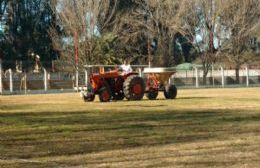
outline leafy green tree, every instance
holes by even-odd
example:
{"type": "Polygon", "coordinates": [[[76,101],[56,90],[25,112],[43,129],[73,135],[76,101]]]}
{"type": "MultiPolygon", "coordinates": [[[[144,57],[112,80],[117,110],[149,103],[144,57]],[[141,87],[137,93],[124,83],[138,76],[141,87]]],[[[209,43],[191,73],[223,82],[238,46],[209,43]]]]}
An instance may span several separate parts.
{"type": "Polygon", "coordinates": [[[111,65],[116,64],[120,64],[122,61],[119,54],[118,56],[116,50],[117,40],[117,36],[112,33],[107,33],[98,38],[97,36],[95,43],[94,53],[93,54],[96,59],[96,64],[102,64],[107,65],[107,64],[111,65]]]}
{"type": "Polygon", "coordinates": [[[52,12],[50,6],[50,0],[33,0],[35,1],[27,0],[12,0],[7,3],[5,32],[6,34],[6,39],[5,43],[8,46],[4,56],[4,62],[6,67],[10,67],[14,68],[16,60],[19,60],[23,62],[23,69],[27,70],[31,69],[34,63],[34,58],[32,57],[32,53],[39,55],[41,58],[42,65],[45,67],[50,67],[50,63],[52,59],[56,56],[56,54],[52,47],[51,40],[49,36],[48,31],[50,27],[55,21],[55,17],[52,12]]]}
{"type": "Polygon", "coordinates": [[[0,0],[0,59],[2,59],[4,54],[4,51],[6,47],[4,46],[5,34],[3,30],[4,28],[3,29],[4,21],[4,15],[6,12],[7,0],[0,0]]]}

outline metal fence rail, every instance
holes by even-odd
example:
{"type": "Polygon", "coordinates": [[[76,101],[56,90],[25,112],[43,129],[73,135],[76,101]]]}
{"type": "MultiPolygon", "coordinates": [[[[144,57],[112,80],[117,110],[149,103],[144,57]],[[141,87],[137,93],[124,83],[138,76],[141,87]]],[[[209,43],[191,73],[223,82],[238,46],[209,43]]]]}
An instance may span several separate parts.
{"type": "MultiPolygon", "coordinates": [[[[97,72],[100,67],[105,69],[105,71],[113,69],[118,67],[118,65],[90,65],[86,66],[86,70],[82,71],[68,72],[49,72],[44,69],[38,73],[22,73],[14,72],[10,69],[4,72],[1,67],[1,62],[0,64],[0,94],[17,94],[40,93],[44,93],[69,92],[76,91],[80,90],[80,88],[85,86],[88,81],[88,74],[92,73],[97,72]]],[[[179,87],[186,88],[192,88],[215,87],[241,87],[260,86],[260,69],[252,69],[246,68],[240,70],[240,83],[236,83],[235,78],[235,70],[225,69],[223,67],[219,67],[215,69],[213,68],[207,75],[206,80],[203,80],[203,73],[202,69],[196,68],[189,70],[180,70],[172,77],[170,81],[174,83],[179,87]]],[[[137,72],[139,72],[139,75],[143,76],[142,72],[143,68],[148,67],[148,65],[132,65],[133,69],[137,72]]]]}

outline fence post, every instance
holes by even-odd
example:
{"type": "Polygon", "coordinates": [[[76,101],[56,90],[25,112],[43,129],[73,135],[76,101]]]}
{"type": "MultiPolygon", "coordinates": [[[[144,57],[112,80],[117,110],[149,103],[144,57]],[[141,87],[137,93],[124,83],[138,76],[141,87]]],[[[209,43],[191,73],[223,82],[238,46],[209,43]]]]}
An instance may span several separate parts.
{"type": "Polygon", "coordinates": [[[43,67],[44,73],[44,91],[47,92],[48,90],[48,74],[46,69],[44,68],[43,67]]]}
{"type": "Polygon", "coordinates": [[[199,74],[197,66],[195,69],[196,81],[196,88],[199,88],[199,74]]]}
{"type": "Polygon", "coordinates": [[[4,93],[3,92],[3,88],[2,77],[2,59],[0,59],[0,94],[4,93]]]}
{"type": "Polygon", "coordinates": [[[246,84],[248,88],[250,83],[249,80],[249,69],[247,65],[246,67],[246,84]]]}
{"type": "Polygon", "coordinates": [[[9,69],[9,85],[10,93],[13,93],[13,78],[12,69],[9,69]]]}
{"type": "Polygon", "coordinates": [[[139,68],[138,67],[139,77],[142,77],[142,70],[143,69],[139,68]]]}
{"type": "Polygon", "coordinates": [[[222,87],[225,87],[225,78],[224,69],[221,65],[221,69],[222,83],[222,87]]]}

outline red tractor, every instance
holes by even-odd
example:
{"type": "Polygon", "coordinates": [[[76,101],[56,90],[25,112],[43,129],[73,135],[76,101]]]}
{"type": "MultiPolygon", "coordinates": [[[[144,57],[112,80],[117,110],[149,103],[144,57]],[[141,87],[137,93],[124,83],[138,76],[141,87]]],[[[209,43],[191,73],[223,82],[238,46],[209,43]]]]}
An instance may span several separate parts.
{"type": "Polygon", "coordinates": [[[94,101],[96,95],[98,95],[101,102],[108,102],[112,100],[121,100],[125,99],[134,101],[143,99],[145,92],[148,99],[153,100],[157,98],[159,91],[163,91],[166,99],[175,99],[177,94],[177,88],[173,85],[167,83],[171,75],[175,73],[175,71],[168,71],[164,68],[147,68],[143,71],[146,76],[145,80],[141,77],[138,76],[139,74],[135,72],[127,73],[122,73],[116,70],[107,72],[101,71],[98,73],[93,73],[89,78],[89,84],[86,92],[83,92],[83,98],[85,102],[94,101]]]}
{"type": "Polygon", "coordinates": [[[111,100],[122,100],[125,98],[128,100],[140,100],[143,98],[145,90],[145,86],[144,82],[142,78],[137,75],[139,74],[134,72],[128,73],[120,73],[120,72],[116,70],[114,71],[95,73],[90,76],[90,82],[88,87],[88,91],[83,94],[83,99],[86,101],[94,101],[95,97],[95,95],[98,95],[101,102],[107,102],[111,100]]]}

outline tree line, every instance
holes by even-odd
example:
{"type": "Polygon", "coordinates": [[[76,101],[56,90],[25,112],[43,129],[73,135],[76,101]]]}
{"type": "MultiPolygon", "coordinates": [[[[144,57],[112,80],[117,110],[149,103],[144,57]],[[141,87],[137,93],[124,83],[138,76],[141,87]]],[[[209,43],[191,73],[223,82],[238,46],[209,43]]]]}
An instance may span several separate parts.
{"type": "Polygon", "coordinates": [[[49,0],[14,0],[10,1],[6,0],[1,0],[0,3],[1,9],[0,13],[1,23],[1,56],[3,59],[3,64],[4,68],[13,68],[14,70],[16,64],[23,62],[21,69],[29,70],[33,66],[35,58],[34,59],[35,54],[40,56],[43,64],[43,66],[49,66],[51,60],[57,58],[57,52],[53,49],[51,37],[49,36],[48,31],[53,24],[55,24],[55,16],[51,9],[49,0]]]}
{"type": "Polygon", "coordinates": [[[163,0],[101,0],[97,1],[91,0],[11,0],[0,0],[0,13],[1,25],[0,29],[1,55],[5,68],[14,68],[17,61],[23,61],[23,69],[30,69],[33,64],[33,53],[40,55],[42,64],[46,67],[51,67],[51,61],[57,59],[61,62],[65,62],[75,68],[87,64],[119,64],[125,58],[130,58],[134,64],[147,64],[148,54],[151,54],[153,66],[172,66],[185,62],[198,62],[202,65],[204,72],[204,78],[206,77],[211,65],[220,62],[227,62],[235,68],[238,76],[241,65],[254,61],[258,56],[256,51],[257,47],[256,40],[259,36],[260,24],[260,0],[254,0],[163,0]]]}

